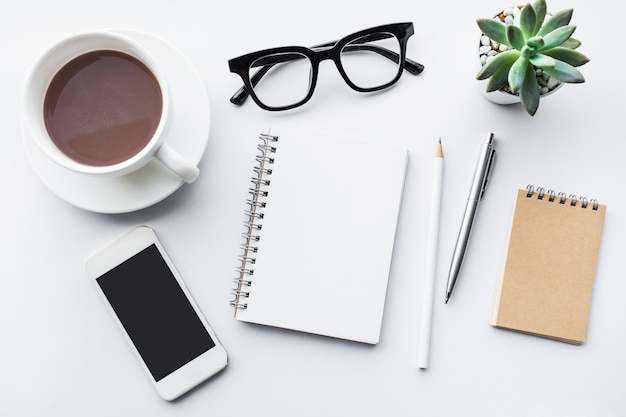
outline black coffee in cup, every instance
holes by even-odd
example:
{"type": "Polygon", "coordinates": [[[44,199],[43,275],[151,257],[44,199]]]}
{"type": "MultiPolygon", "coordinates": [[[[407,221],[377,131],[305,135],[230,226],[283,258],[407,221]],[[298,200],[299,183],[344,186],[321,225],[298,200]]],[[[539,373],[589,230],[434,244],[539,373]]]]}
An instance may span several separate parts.
{"type": "Polygon", "coordinates": [[[163,99],[159,83],[153,74],[141,61],[125,53],[107,50],[101,50],[84,54],[72,60],[60,69],[53,78],[46,92],[43,106],[45,126],[52,141],[67,156],[80,163],[92,166],[104,166],[113,165],[129,159],[142,150],[154,136],[162,115],[163,99]]]}

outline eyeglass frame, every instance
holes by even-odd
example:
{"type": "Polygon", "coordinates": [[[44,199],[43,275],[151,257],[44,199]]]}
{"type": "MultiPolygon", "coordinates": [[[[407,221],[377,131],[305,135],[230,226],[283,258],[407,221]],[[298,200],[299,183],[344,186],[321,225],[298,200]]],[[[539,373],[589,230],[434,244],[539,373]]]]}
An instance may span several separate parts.
{"type": "MultiPolygon", "coordinates": [[[[419,75],[423,71],[424,66],[406,57],[406,47],[409,37],[414,34],[413,22],[405,22],[378,26],[356,32],[346,36],[338,40],[314,46],[310,48],[299,46],[291,46],[272,48],[250,53],[234,58],[228,61],[230,72],[238,74],[245,84],[231,97],[230,102],[236,105],[242,105],[249,95],[260,108],[270,111],[277,111],[293,109],[302,105],[309,101],[315,89],[320,63],[325,60],[332,60],[340,74],[349,87],[358,92],[373,92],[388,88],[399,80],[404,70],[414,75],[419,75]],[[304,55],[310,62],[312,71],[308,93],[303,99],[297,102],[283,106],[269,106],[260,101],[253,88],[275,63],[260,67],[254,75],[250,77],[251,65],[262,57],[287,53],[304,55]],[[392,80],[382,85],[374,87],[359,87],[351,81],[345,71],[341,62],[341,54],[345,46],[356,39],[370,35],[388,33],[394,36],[399,40],[400,48],[400,54],[378,45],[367,45],[381,55],[391,60],[399,63],[398,72],[392,80]]],[[[373,38],[369,42],[384,38],[373,38]]]]}

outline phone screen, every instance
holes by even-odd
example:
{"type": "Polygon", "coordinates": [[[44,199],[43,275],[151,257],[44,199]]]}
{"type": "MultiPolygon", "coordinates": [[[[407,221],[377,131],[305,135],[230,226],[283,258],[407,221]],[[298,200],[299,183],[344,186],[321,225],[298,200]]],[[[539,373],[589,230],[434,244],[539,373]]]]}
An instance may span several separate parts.
{"type": "Polygon", "coordinates": [[[99,285],[156,382],[216,346],[155,244],[148,247],[96,279],[99,285]]]}

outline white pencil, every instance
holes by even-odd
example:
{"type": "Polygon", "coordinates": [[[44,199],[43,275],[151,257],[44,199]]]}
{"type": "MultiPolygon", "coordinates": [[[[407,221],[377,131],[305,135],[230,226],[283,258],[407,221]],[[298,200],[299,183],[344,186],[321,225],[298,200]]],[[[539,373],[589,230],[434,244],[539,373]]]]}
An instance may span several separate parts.
{"type": "Polygon", "coordinates": [[[440,138],[438,144],[433,163],[430,222],[429,226],[428,235],[429,240],[424,289],[422,306],[421,331],[419,343],[418,360],[418,364],[419,368],[424,369],[428,368],[430,345],[434,289],[436,270],[439,224],[441,196],[443,172],[443,154],[441,140],[440,138]]]}

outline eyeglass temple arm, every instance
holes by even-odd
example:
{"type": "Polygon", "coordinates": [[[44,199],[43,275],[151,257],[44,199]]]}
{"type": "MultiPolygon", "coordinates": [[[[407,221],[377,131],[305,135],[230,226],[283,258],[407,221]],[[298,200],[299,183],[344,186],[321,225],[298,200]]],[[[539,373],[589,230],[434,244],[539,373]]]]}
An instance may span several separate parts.
{"type": "MultiPolygon", "coordinates": [[[[345,49],[354,51],[363,50],[368,50],[379,54],[397,63],[400,59],[399,54],[378,45],[364,44],[354,44],[349,46],[345,49]]],[[[249,79],[254,87],[266,73],[275,65],[282,62],[287,62],[302,58],[301,55],[295,54],[293,55],[284,55],[281,59],[273,58],[272,63],[263,66],[249,79]]],[[[414,75],[418,75],[424,70],[424,66],[415,61],[405,57],[405,62],[404,69],[414,75]]],[[[231,97],[230,102],[237,105],[242,105],[249,95],[247,87],[243,86],[231,97]]],[[[382,34],[373,34],[364,37],[359,40],[367,42],[388,38],[382,34]]],[[[313,49],[331,47],[335,45],[337,41],[317,45],[312,47],[313,49]]]]}
{"type": "MultiPolygon", "coordinates": [[[[245,85],[238,89],[236,93],[230,98],[230,102],[236,105],[242,105],[248,97],[249,93],[245,85]]],[[[273,65],[267,65],[262,67],[252,76],[250,80],[252,85],[255,86],[258,82],[273,66],[273,65]]]]}

